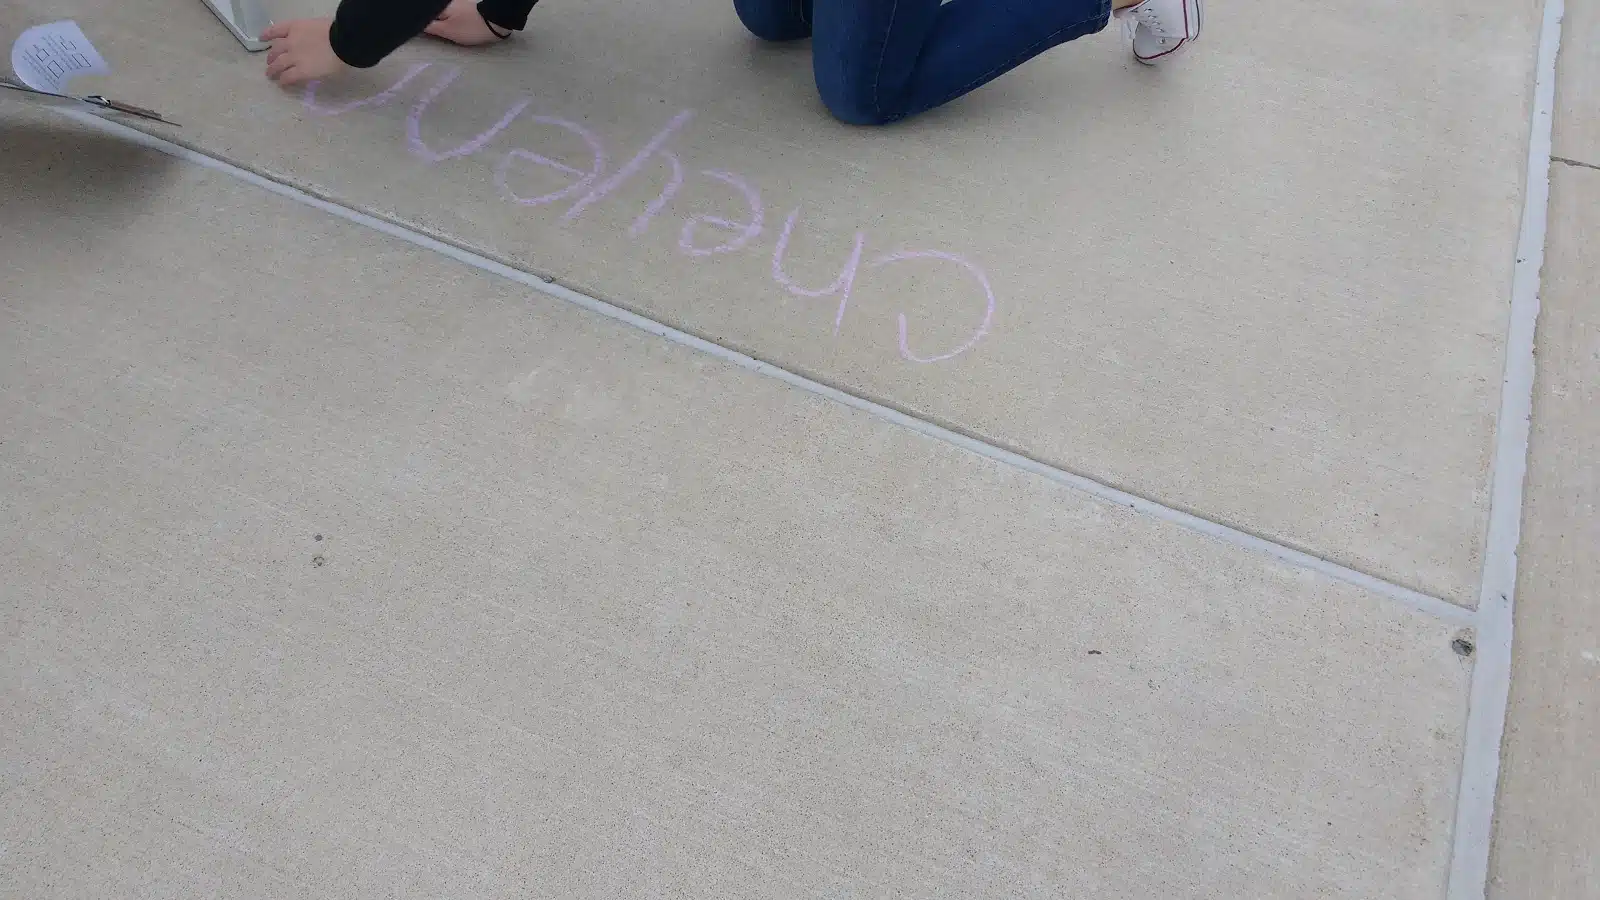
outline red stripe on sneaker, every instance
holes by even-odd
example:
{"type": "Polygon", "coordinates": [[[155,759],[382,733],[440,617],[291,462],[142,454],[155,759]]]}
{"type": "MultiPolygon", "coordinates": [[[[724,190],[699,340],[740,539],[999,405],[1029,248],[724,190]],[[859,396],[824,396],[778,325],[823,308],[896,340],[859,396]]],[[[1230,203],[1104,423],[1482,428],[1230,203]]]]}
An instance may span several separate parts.
{"type": "Polygon", "coordinates": [[[1141,62],[1151,62],[1162,58],[1176,52],[1190,41],[1186,38],[1171,48],[1153,56],[1136,56],[1141,62]]]}
{"type": "Polygon", "coordinates": [[[1190,0],[1183,0],[1182,4],[1184,16],[1185,38],[1169,49],[1152,56],[1140,56],[1135,52],[1136,58],[1142,62],[1153,62],[1175,53],[1193,39],[1199,37],[1199,27],[1201,15],[1200,10],[1200,0],[1194,0],[1196,15],[1196,27],[1192,38],[1190,37],[1189,20],[1189,10],[1190,0]]]}

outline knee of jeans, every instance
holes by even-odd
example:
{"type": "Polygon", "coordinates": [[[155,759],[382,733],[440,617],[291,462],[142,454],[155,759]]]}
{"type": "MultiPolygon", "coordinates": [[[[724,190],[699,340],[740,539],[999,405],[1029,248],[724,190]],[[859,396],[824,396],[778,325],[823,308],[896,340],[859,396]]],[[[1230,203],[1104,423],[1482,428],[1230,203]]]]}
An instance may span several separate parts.
{"type": "Polygon", "coordinates": [[[810,28],[800,13],[798,0],[733,0],[737,15],[750,33],[761,40],[776,42],[785,42],[803,39],[810,35],[810,28]]]}
{"type": "Polygon", "coordinates": [[[846,124],[864,126],[882,125],[896,120],[899,116],[883,111],[873,81],[859,74],[837,71],[824,71],[820,69],[815,74],[817,88],[823,104],[835,118],[846,124]]]}

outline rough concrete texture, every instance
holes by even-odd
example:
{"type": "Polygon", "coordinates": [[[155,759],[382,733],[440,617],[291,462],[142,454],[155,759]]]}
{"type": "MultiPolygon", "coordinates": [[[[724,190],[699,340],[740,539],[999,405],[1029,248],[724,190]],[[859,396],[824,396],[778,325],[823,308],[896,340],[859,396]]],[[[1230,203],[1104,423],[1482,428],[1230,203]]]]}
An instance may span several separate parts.
{"type": "Polygon", "coordinates": [[[310,107],[262,79],[263,58],[246,55],[196,0],[20,0],[0,11],[0,26],[12,33],[33,22],[75,16],[117,67],[116,89],[172,113],[186,126],[175,136],[242,163],[407,222],[770,360],[1070,469],[1466,605],[1475,601],[1511,258],[1521,195],[1537,6],[1532,0],[1212,4],[1202,52],[1159,72],[1134,65],[1115,28],[1059,50],[940,112],[886,132],[835,125],[816,101],[806,47],[759,47],[721,0],[544,3],[523,39],[473,53],[420,42],[379,68],[324,87],[310,107]],[[986,335],[954,359],[922,365],[903,354],[926,357],[955,352],[985,328],[985,289],[969,269],[945,259],[874,262],[905,249],[954,253],[983,271],[996,301],[986,335]],[[729,252],[697,254],[741,239],[696,217],[748,222],[747,190],[759,200],[760,232],[729,252]],[[677,121],[636,175],[586,206],[583,199],[677,121]],[[850,295],[799,296],[784,283],[822,293],[836,282],[859,234],[864,254],[850,295]],[[677,160],[683,184],[653,219],[645,214],[677,160]],[[792,211],[798,214],[775,276],[775,253],[792,211]],[[364,102],[427,65],[383,102],[364,102]]]}
{"type": "Polygon", "coordinates": [[[152,896],[525,897],[1438,897],[1442,891],[1468,672],[1443,625],[1351,588],[1080,495],[205,171],[30,117],[7,116],[0,137],[0,246],[7,247],[0,329],[0,575],[7,587],[0,611],[0,895],[35,898],[152,896]]]}
{"type": "Polygon", "coordinates": [[[1553,153],[1559,157],[1600,167],[1600,75],[1600,46],[1594,38],[1600,34],[1600,5],[1592,0],[1566,0],[1563,30],[1565,36],[1559,57],[1555,115],[1553,129],[1553,153]]]}
{"type": "Polygon", "coordinates": [[[1594,302],[1595,273],[1600,267],[1594,236],[1600,229],[1600,171],[1557,165],[1553,171],[1550,227],[1539,324],[1539,364],[1520,562],[1513,662],[1514,673],[1497,818],[1492,897],[1496,900],[1590,900],[1600,895],[1600,767],[1597,763],[1596,736],[1600,734],[1600,573],[1600,467],[1600,310],[1594,302]]]}

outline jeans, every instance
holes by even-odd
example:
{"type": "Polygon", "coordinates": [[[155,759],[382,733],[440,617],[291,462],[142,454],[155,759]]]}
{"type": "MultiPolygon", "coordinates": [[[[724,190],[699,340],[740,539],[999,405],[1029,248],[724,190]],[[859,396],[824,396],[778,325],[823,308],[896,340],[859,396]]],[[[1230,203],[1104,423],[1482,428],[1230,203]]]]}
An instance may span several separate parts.
{"type": "Polygon", "coordinates": [[[790,41],[812,37],[814,77],[824,105],[842,122],[861,125],[886,124],[935,108],[988,82],[1052,47],[1104,29],[1110,18],[1110,0],[958,0],[942,5],[939,0],[735,0],[735,8],[745,26],[758,38],[771,41],[790,41]]]}

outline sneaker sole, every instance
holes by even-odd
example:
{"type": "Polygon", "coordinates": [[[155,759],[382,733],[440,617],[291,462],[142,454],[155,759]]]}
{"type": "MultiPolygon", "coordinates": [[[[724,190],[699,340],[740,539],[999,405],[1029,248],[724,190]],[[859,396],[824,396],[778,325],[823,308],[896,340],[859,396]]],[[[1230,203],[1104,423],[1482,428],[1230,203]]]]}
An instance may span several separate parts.
{"type": "Polygon", "coordinates": [[[1175,55],[1199,38],[1203,23],[1202,0],[1185,0],[1184,6],[1186,38],[1173,47],[1159,54],[1147,57],[1134,53],[1135,59],[1144,65],[1155,66],[1175,55]],[[1192,20],[1192,29],[1189,27],[1192,20]]]}

